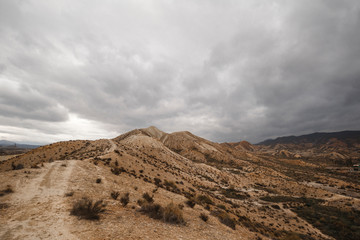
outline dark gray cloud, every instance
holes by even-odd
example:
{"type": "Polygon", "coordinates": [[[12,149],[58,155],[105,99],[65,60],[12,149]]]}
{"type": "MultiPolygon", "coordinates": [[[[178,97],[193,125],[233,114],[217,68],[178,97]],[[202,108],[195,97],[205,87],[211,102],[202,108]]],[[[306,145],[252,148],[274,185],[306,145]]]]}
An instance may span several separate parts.
{"type": "Polygon", "coordinates": [[[235,141],[246,139],[255,142],[271,137],[320,131],[335,131],[347,129],[357,129],[360,123],[360,42],[360,4],[357,0],[297,1],[276,0],[238,1],[120,1],[85,2],[61,1],[15,1],[5,0],[0,2],[0,132],[1,139],[44,142],[75,138],[88,138],[113,137],[130,129],[155,125],[166,131],[188,130],[215,141],[235,141]]]}

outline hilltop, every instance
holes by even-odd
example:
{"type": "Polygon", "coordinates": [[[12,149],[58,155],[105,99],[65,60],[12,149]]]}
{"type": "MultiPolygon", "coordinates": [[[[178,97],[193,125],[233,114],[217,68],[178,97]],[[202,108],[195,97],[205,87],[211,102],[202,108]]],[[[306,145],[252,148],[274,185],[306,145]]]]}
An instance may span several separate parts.
{"type": "Polygon", "coordinates": [[[156,239],[345,239],[359,239],[360,200],[359,174],[344,167],[334,168],[329,162],[318,162],[316,158],[300,156],[295,158],[288,150],[265,146],[255,146],[245,141],[237,143],[215,143],[188,132],[166,133],[154,127],[136,129],[112,139],[65,141],[39,147],[19,156],[0,162],[1,179],[0,190],[4,189],[1,198],[0,239],[26,239],[40,238],[75,239],[156,239]],[[99,214],[99,221],[90,221],[70,215],[70,211],[83,196],[95,201],[101,200],[100,206],[107,211],[99,214]],[[11,186],[13,193],[7,191],[7,184],[11,186]]]}

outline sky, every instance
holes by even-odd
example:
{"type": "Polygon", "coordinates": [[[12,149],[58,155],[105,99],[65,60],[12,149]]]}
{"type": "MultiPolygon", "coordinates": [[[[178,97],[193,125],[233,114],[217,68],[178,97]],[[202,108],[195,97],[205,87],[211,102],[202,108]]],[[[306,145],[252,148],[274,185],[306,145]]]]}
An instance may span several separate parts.
{"type": "Polygon", "coordinates": [[[187,131],[216,142],[231,142],[245,140],[255,143],[269,138],[310,133],[360,129],[360,1],[356,0],[189,0],[101,0],[45,0],[0,0],[0,139],[30,143],[46,143],[74,139],[87,139],[112,138],[133,129],[155,126],[166,132],[187,131]]]}

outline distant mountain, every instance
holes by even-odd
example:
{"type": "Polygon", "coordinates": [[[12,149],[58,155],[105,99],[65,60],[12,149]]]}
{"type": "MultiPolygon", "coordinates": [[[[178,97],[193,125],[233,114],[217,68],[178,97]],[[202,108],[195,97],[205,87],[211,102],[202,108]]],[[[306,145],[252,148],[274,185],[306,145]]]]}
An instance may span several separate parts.
{"type": "Polygon", "coordinates": [[[255,145],[264,145],[269,146],[279,144],[309,144],[316,145],[329,144],[337,142],[350,147],[356,144],[360,144],[360,131],[340,131],[342,132],[318,133],[320,132],[305,135],[297,136],[289,136],[281,137],[274,139],[270,139],[263,141],[255,145]]]}
{"type": "Polygon", "coordinates": [[[0,146],[11,146],[15,145],[15,143],[10,141],[4,140],[0,140],[0,146]]]}
{"type": "Polygon", "coordinates": [[[24,144],[20,144],[10,141],[4,140],[0,140],[0,147],[14,147],[18,148],[33,149],[38,147],[41,145],[34,145],[24,144]]]}

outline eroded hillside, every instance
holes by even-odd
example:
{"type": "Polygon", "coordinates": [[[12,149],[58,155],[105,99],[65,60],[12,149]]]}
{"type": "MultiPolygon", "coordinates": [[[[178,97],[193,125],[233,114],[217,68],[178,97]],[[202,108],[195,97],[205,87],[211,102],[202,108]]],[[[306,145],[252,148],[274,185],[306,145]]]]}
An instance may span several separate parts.
{"type": "Polygon", "coordinates": [[[71,239],[152,239],[350,239],[359,239],[360,200],[359,177],[358,172],[343,172],[329,169],[310,157],[287,155],[279,155],[278,149],[262,148],[246,142],[217,144],[187,132],[165,133],[154,127],[144,129],[137,129],[110,140],[60,142],[35,149],[23,155],[1,162],[1,189],[6,190],[9,184],[13,192],[5,193],[0,197],[1,205],[1,216],[0,239],[31,239],[35,236],[46,238],[71,239]],[[103,200],[101,207],[106,211],[99,214],[100,219],[96,221],[89,221],[70,215],[70,211],[78,200],[85,196],[93,200],[103,200]],[[49,215],[57,216],[50,221],[46,220],[49,215]]]}

